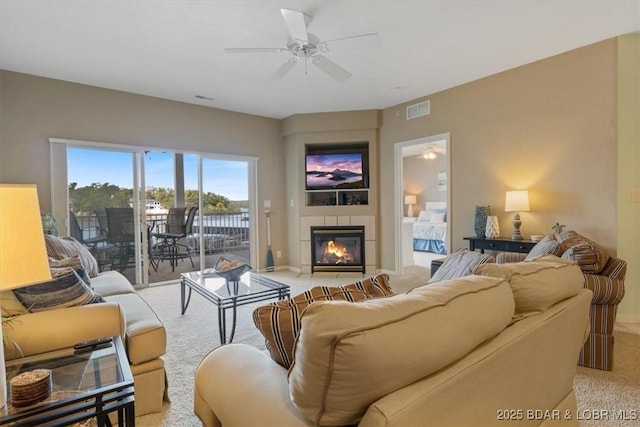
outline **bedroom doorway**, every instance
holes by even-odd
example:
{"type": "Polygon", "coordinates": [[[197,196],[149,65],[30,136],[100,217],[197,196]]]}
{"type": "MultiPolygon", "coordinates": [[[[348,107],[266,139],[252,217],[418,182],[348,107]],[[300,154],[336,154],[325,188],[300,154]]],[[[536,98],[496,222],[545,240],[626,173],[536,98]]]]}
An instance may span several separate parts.
{"type": "Polygon", "coordinates": [[[398,209],[396,229],[398,238],[397,262],[398,270],[402,273],[408,268],[414,266],[430,268],[431,260],[445,257],[450,251],[450,208],[449,204],[450,192],[449,178],[450,166],[450,134],[446,133],[395,144],[396,146],[396,205],[398,209]]]}

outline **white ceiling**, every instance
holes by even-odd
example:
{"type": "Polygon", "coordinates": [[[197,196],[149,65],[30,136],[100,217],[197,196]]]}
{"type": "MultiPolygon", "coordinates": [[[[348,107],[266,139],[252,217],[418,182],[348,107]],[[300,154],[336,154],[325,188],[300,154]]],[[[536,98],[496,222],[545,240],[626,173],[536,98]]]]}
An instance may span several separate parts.
{"type": "Polygon", "coordinates": [[[540,0],[444,1],[122,1],[46,1],[0,0],[0,68],[79,83],[274,118],[284,118],[296,113],[303,113],[386,108],[537,60],[612,37],[640,30],[640,0],[598,0],[546,1],[540,0]],[[325,40],[375,32],[379,34],[380,48],[363,50],[334,49],[325,56],[350,71],[353,76],[345,82],[336,82],[312,65],[299,64],[280,81],[268,81],[272,74],[289,57],[287,53],[234,54],[222,52],[225,47],[284,47],[288,33],[279,8],[298,10],[312,16],[307,30],[325,40]],[[215,98],[211,100],[196,99],[196,95],[215,98]]]}

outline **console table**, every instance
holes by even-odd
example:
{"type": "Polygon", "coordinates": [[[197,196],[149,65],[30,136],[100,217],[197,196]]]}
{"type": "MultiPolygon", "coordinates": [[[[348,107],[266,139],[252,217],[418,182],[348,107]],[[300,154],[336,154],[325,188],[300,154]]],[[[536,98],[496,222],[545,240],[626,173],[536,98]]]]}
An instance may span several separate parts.
{"type": "Polygon", "coordinates": [[[504,238],[500,237],[491,239],[489,238],[474,237],[464,237],[464,240],[469,240],[469,249],[472,251],[479,249],[482,254],[485,250],[489,250],[503,252],[508,252],[529,253],[533,247],[538,243],[531,240],[512,240],[509,238],[504,238]]]}

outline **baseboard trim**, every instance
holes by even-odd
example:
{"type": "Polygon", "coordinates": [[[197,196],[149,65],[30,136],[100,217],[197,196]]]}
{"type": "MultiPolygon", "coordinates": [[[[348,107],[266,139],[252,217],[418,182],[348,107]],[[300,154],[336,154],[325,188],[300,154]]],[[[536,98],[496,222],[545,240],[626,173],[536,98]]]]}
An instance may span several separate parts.
{"type": "Polygon", "coordinates": [[[640,314],[622,314],[618,313],[616,317],[616,322],[623,323],[640,323],[640,314]]]}

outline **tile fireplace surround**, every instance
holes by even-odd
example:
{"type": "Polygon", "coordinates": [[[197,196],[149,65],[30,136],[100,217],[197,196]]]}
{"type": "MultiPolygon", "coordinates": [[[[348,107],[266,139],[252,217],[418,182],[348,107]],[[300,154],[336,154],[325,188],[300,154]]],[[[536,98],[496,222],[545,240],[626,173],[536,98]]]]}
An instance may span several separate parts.
{"type": "Polygon", "coordinates": [[[365,275],[374,275],[376,272],[377,259],[376,252],[376,237],[375,216],[369,215],[354,215],[352,216],[304,216],[300,217],[300,242],[301,264],[301,274],[312,274],[311,259],[311,226],[365,226],[365,275]]]}

